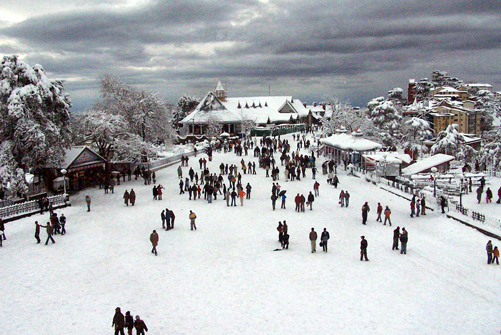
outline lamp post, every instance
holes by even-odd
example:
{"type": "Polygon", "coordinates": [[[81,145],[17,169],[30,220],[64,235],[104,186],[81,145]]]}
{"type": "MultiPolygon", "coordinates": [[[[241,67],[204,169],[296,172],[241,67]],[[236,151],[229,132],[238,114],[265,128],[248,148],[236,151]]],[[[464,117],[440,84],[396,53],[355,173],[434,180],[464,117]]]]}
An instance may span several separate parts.
{"type": "Polygon", "coordinates": [[[63,176],[63,186],[64,192],[63,196],[65,203],[66,201],[67,196],[66,191],[66,179],[65,174],[66,176],[67,170],[65,169],[61,169],[61,172],[63,176]]]}
{"type": "Polygon", "coordinates": [[[464,183],[463,182],[464,175],[462,174],[461,173],[458,177],[460,178],[460,191],[459,195],[460,199],[460,206],[462,209],[462,196],[464,183]]]}
{"type": "Polygon", "coordinates": [[[436,178],[438,169],[436,167],[432,167],[431,170],[432,174],[433,172],[434,189],[434,197],[436,197],[436,178]]]}

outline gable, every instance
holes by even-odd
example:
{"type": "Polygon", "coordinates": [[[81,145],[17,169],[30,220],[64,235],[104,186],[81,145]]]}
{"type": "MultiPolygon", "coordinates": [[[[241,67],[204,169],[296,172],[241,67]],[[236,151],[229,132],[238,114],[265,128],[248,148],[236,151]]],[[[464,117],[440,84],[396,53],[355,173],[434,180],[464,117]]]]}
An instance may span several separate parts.
{"type": "Polygon", "coordinates": [[[293,113],[297,114],[297,112],[293,106],[292,106],[288,100],[286,100],[282,107],[277,111],[280,113],[293,113]]]}

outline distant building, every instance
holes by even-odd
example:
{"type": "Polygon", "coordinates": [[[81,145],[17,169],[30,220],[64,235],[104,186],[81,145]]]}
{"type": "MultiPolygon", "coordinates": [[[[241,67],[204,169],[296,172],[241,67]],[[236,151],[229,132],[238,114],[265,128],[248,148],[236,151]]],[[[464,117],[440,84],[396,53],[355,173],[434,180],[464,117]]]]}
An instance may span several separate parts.
{"type": "Polygon", "coordinates": [[[214,92],[209,92],[199,104],[196,109],[179,122],[181,126],[180,135],[185,136],[189,134],[198,135],[205,135],[210,122],[217,122],[221,123],[223,132],[234,134],[241,132],[242,123],[247,120],[252,120],[258,126],[291,124],[304,123],[308,122],[309,111],[300,100],[289,96],[266,96],[248,97],[228,98],[227,93],[223,85],[219,81],[214,92]]]}

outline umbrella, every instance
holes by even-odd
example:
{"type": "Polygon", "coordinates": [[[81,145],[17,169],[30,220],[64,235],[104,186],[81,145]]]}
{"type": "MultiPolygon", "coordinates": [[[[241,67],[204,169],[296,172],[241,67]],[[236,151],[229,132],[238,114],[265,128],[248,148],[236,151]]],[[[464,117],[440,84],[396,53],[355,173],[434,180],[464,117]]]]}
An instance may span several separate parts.
{"type": "Polygon", "coordinates": [[[286,192],[286,190],[281,190],[278,195],[281,196],[283,196],[286,192]]]}

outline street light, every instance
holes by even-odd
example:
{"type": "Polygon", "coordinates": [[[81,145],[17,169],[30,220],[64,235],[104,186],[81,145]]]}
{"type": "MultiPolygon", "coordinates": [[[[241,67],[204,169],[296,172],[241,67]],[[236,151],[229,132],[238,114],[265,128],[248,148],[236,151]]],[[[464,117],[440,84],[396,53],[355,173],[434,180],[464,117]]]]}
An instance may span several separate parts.
{"type": "Polygon", "coordinates": [[[65,169],[61,169],[61,172],[63,176],[63,186],[64,192],[63,196],[65,203],[66,201],[67,196],[66,191],[66,179],[65,174],[66,176],[67,170],[65,169]]]}
{"type": "Polygon", "coordinates": [[[438,170],[436,167],[432,167],[431,170],[432,174],[433,172],[434,188],[434,197],[436,197],[436,178],[438,170]]]}
{"type": "Polygon", "coordinates": [[[462,196],[464,184],[463,181],[464,176],[465,175],[461,174],[457,176],[460,178],[460,191],[459,195],[460,199],[460,206],[462,209],[462,196]]]}

